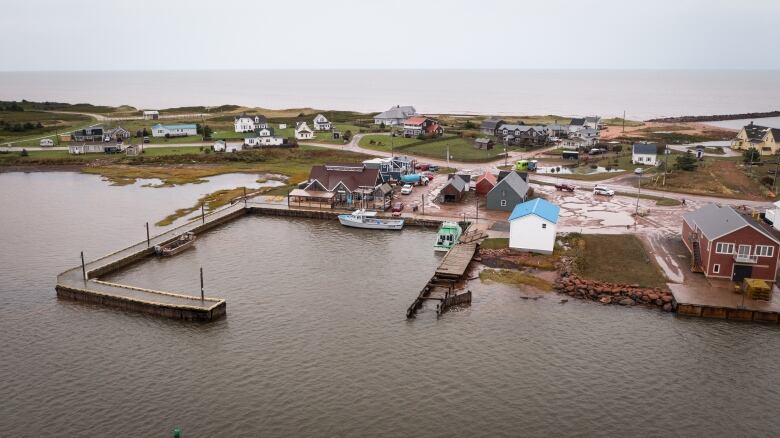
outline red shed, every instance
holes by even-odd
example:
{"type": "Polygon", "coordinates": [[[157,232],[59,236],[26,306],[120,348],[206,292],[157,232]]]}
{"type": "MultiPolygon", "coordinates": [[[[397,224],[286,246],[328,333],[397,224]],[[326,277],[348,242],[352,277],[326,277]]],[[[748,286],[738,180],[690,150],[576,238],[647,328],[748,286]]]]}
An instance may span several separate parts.
{"type": "Polygon", "coordinates": [[[497,183],[497,178],[493,173],[487,172],[484,174],[479,176],[476,181],[475,188],[477,194],[481,195],[485,195],[493,189],[497,183]]]}
{"type": "Polygon", "coordinates": [[[683,215],[682,236],[684,243],[693,256],[691,270],[704,273],[706,277],[730,279],[739,282],[746,278],[754,278],[774,282],[777,274],[780,239],[777,231],[745,214],[741,214],[731,207],[709,204],[700,209],[683,215]]]}

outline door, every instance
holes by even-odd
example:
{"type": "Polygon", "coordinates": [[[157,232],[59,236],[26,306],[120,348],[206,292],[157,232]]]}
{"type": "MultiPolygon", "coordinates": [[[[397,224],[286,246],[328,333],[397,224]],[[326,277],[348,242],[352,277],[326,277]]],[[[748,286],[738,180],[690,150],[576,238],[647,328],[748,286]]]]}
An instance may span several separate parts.
{"type": "Polygon", "coordinates": [[[746,265],[734,265],[734,269],[732,279],[735,282],[742,282],[746,278],[750,278],[752,274],[752,266],[746,265]]]}

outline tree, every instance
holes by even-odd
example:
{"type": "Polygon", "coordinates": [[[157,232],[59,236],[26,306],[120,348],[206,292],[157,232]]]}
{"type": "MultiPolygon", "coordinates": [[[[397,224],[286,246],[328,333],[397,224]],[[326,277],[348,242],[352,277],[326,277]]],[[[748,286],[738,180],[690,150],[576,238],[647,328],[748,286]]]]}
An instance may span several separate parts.
{"type": "Polygon", "coordinates": [[[758,150],[754,147],[751,147],[743,152],[743,161],[746,163],[752,163],[758,161],[760,161],[760,154],[758,150]]]}
{"type": "Polygon", "coordinates": [[[476,128],[476,126],[472,121],[468,120],[469,121],[466,121],[464,126],[466,130],[467,129],[472,129],[476,128]]]}
{"type": "Polygon", "coordinates": [[[148,130],[145,128],[144,127],[142,133],[144,137],[148,136],[149,134],[148,130]]]}
{"type": "Polygon", "coordinates": [[[213,132],[212,128],[209,127],[211,126],[205,125],[204,125],[202,130],[203,138],[206,139],[210,139],[213,132]]]}
{"type": "Polygon", "coordinates": [[[351,130],[347,130],[343,133],[342,137],[345,141],[349,141],[352,137],[352,132],[351,130]]]}
{"type": "Polygon", "coordinates": [[[385,130],[386,126],[385,122],[381,122],[380,124],[380,128],[383,132],[385,130]]]}
{"type": "Polygon", "coordinates": [[[616,144],[612,146],[612,151],[619,154],[622,151],[623,147],[621,144],[616,144]]]}
{"type": "Polygon", "coordinates": [[[144,135],[142,130],[137,130],[136,133],[136,137],[139,138],[143,136],[144,135]]]}
{"type": "Polygon", "coordinates": [[[26,149],[22,149],[21,153],[20,154],[21,157],[25,157],[29,156],[29,154],[27,150],[26,149]]]}
{"type": "Polygon", "coordinates": [[[696,169],[697,165],[697,160],[695,156],[689,151],[681,155],[676,158],[675,167],[676,169],[686,171],[691,171],[696,169]]]}

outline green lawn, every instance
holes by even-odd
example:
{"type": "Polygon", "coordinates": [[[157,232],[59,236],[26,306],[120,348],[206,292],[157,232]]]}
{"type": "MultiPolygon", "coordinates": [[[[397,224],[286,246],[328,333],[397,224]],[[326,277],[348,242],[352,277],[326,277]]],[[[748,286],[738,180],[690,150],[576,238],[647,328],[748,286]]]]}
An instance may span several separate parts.
{"type": "Polygon", "coordinates": [[[393,137],[389,135],[373,134],[367,134],[360,139],[359,146],[368,149],[383,151],[391,151],[392,148],[397,148],[419,142],[417,138],[393,137]]]}
{"type": "Polygon", "coordinates": [[[90,117],[78,114],[59,114],[37,111],[0,111],[0,143],[11,142],[20,146],[39,146],[40,137],[55,138],[57,133],[62,133],[86,127],[96,122],[90,117]],[[40,123],[42,127],[29,129],[22,131],[13,131],[12,127],[17,124],[22,124],[29,123],[36,125],[40,123]]]}
{"type": "Polygon", "coordinates": [[[666,283],[666,279],[651,257],[647,253],[643,245],[635,235],[582,235],[579,255],[576,263],[577,269],[583,277],[596,280],[614,283],[638,284],[645,287],[663,287],[666,283]]]}
{"type": "Polygon", "coordinates": [[[418,144],[414,144],[403,149],[406,153],[434,158],[445,159],[448,148],[450,156],[453,161],[478,162],[490,161],[503,156],[503,148],[496,147],[490,150],[482,150],[474,148],[473,143],[473,139],[466,139],[458,137],[452,137],[441,140],[429,141],[418,144]]]}

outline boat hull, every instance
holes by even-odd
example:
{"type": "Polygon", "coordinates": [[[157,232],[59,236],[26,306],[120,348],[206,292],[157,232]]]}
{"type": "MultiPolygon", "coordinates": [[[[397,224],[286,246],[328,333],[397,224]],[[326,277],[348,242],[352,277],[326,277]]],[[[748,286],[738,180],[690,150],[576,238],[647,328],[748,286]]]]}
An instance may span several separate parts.
{"type": "Polygon", "coordinates": [[[366,219],[362,221],[356,220],[348,215],[339,215],[339,220],[342,225],[350,227],[368,229],[400,230],[403,228],[404,222],[403,220],[394,220],[372,219],[366,219]]]}

